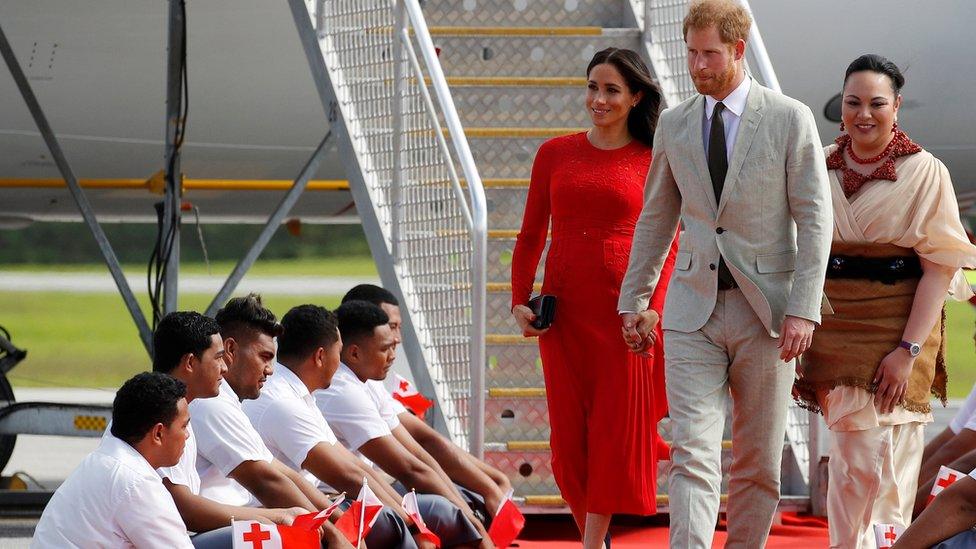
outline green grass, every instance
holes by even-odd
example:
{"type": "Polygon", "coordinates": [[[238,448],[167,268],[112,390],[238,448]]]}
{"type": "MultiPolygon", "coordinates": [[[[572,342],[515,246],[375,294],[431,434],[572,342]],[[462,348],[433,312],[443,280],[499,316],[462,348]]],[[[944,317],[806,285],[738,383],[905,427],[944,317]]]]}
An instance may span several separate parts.
{"type": "MultiPolygon", "coordinates": [[[[9,374],[10,382],[19,387],[39,386],[116,387],[133,374],[148,368],[148,357],[138,340],[136,330],[119,296],[115,294],[76,294],[56,292],[21,293],[0,291],[0,323],[10,330],[15,344],[29,351],[28,357],[9,374]]],[[[973,342],[976,309],[966,303],[950,302],[948,306],[947,331],[947,358],[949,374],[949,395],[953,398],[965,398],[976,379],[976,353],[973,342]]],[[[338,296],[286,296],[264,295],[266,306],[280,316],[292,306],[310,302],[333,308],[338,305],[338,296]]],[[[182,294],[179,308],[202,310],[209,304],[210,295],[182,294]]],[[[142,305],[145,310],[145,296],[141,294],[142,305]]]]}
{"type": "MultiPolygon", "coordinates": [[[[372,257],[364,256],[299,259],[257,260],[247,274],[258,276],[298,276],[302,275],[333,276],[378,276],[372,257]]],[[[89,264],[61,264],[57,265],[37,264],[0,264],[1,271],[28,272],[54,272],[63,273],[84,272],[97,272],[108,273],[105,265],[101,263],[89,264]]],[[[184,263],[179,267],[182,274],[204,275],[208,274],[224,276],[230,273],[236,263],[231,261],[210,262],[209,268],[205,263],[184,263]]],[[[146,265],[124,264],[122,269],[128,274],[145,274],[146,265]]]]}
{"type": "MultiPolygon", "coordinates": [[[[0,291],[0,323],[10,331],[13,341],[17,346],[28,350],[28,357],[7,375],[14,387],[118,387],[127,378],[150,367],[148,356],[137,335],[137,331],[120,297],[116,294],[26,293],[0,291]]],[[[338,305],[340,296],[284,296],[264,295],[264,304],[281,317],[291,306],[306,303],[316,303],[332,309],[338,305]]],[[[180,309],[204,310],[209,303],[211,295],[184,295],[180,299],[180,309]]],[[[140,299],[144,311],[148,308],[145,294],[140,299]]]]}

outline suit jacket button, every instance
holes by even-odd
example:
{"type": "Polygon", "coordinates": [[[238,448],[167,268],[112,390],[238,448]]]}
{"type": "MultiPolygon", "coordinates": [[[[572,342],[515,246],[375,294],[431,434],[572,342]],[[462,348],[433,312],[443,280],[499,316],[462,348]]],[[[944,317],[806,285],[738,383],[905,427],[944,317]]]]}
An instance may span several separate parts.
{"type": "Polygon", "coordinates": [[[713,271],[716,270],[716,265],[714,263],[710,263],[712,264],[709,264],[709,269],[713,271]]]}
{"type": "Polygon", "coordinates": [[[722,227],[718,227],[717,229],[716,227],[716,233],[720,235],[724,233],[725,231],[726,230],[722,227]]]}

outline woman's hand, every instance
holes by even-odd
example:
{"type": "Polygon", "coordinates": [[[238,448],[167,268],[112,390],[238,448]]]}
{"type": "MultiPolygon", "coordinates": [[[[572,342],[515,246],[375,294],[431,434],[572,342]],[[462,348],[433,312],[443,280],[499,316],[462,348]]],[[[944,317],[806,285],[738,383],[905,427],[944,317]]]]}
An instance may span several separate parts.
{"type": "Polygon", "coordinates": [[[899,347],[887,354],[881,362],[878,368],[873,382],[878,386],[875,395],[875,403],[882,413],[891,413],[896,405],[902,402],[907,391],[908,381],[915,359],[906,350],[899,347]]]}
{"type": "Polygon", "coordinates": [[[651,357],[650,350],[656,342],[656,335],[655,328],[660,319],[658,313],[651,308],[640,313],[625,313],[621,314],[622,325],[622,334],[625,342],[632,352],[641,354],[646,357],[651,357]]]}
{"type": "Polygon", "coordinates": [[[512,310],[512,314],[522,331],[523,336],[528,337],[539,336],[547,332],[548,328],[540,330],[532,326],[531,322],[535,320],[536,316],[527,305],[516,305],[512,310]]]}

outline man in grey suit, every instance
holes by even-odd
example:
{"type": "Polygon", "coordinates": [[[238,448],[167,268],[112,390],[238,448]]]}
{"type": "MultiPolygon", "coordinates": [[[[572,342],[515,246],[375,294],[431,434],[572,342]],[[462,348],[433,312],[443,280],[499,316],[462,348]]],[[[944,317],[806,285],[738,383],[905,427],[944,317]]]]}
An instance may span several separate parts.
{"type": "Polygon", "coordinates": [[[808,347],[820,316],[826,265],[832,233],[832,219],[825,161],[812,114],[806,105],[761,86],[744,73],[744,53],[751,20],[747,12],[734,0],[694,1],[684,22],[689,71],[700,94],[665,111],[660,117],[645,192],[645,204],[636,229],[630,261],[619,302],[625,340],[636,353],[646,350],[658,317],[646,309],[680,216],[684,227],[664,311],[665,371],[673,440],[669,486],[672,548],[710,548],[720,502],[721,467],[720,458],[727,395],[731,394],[733,438],[728,504],[729,534],[727,547],[755,548],[764,546],[779,499],[781,461],[794,369],[788,364],[808,347]]]}

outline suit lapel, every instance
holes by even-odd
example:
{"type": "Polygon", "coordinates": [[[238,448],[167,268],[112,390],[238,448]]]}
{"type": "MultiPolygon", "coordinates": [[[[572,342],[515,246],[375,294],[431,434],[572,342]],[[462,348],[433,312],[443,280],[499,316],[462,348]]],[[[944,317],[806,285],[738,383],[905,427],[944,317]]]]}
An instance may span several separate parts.
{"type": "Polygon", "coordinates": [[[737,182],[744,161],[755,137],[763,114],[762,90],[757,82],[753,81],[747,98],[746,106],[740,121],[731,159],[717,213],[720,215],[737,182]]]}
{"type": "Polygon", "coordinates": [[[691,162],[713,211],[717,210],[718,206],[710,178],[704,149],[703,126],[705,102],[704,96],[699,94],[696,100],[691,103],[689,117],[687,115],[689,138],[691,153],[691,162]]]}

